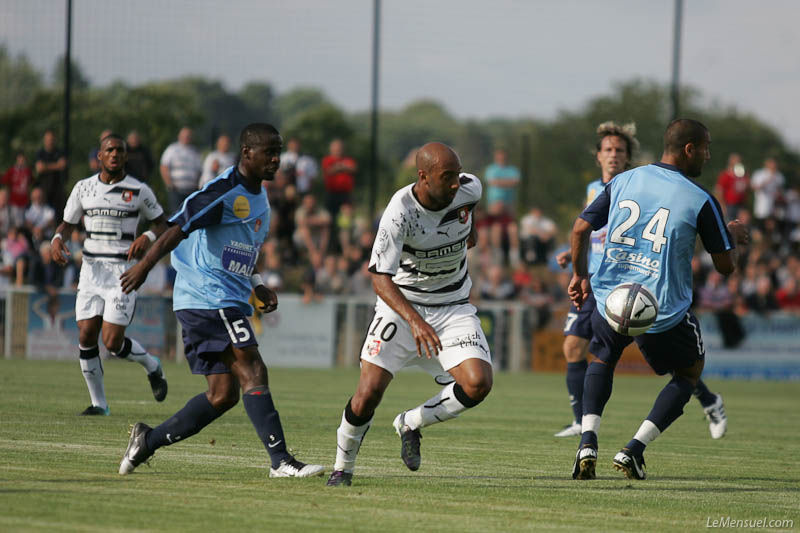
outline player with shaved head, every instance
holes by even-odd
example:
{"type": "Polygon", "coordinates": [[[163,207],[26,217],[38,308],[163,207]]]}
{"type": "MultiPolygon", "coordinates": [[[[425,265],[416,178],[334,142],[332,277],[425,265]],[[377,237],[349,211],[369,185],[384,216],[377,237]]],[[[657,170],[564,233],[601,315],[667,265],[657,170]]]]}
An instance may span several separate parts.
{"type": "Polygon", "coordinates": [[[396,192],[382,215],[369,266],[377,299],[374,318],[369,325],[361,353],[361,373],[356,392],[346,404],[337,434],[337,449],[334,470],[328,481],[328,486],[345,486],[351,484],[357,454],[381,398],[396,372],[407,366],[416,365],[428,371],[443,388],[429,400],[396,416],[393,425],[401,440],[401,458],[411,471],[419,470],[421,461],[420,450],[421,428],[451,419],[480,403],[491,391],[493,375],[490,351],[474,307],[469,302],[471,282],[467,269],[466,251],[475,241],[473,209],[481,198],[482,186],[477,177],[462,172],[460,158],[451,148],[441,143],[428,143],[420,149],[416,157],[417,181],[396,192]]]}

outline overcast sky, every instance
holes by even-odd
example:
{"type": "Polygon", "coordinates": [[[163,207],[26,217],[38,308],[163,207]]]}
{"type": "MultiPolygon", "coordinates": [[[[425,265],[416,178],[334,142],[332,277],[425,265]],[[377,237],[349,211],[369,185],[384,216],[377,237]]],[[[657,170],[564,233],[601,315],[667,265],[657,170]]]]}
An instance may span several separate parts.
{"type": "MultiPolygon", "coordinates": [[[[458,117],[517,116],[553,117],[560,109],[576,109],[593,96],[608,93],[614,82],[643,77],[666,82],[670,80],[674,1],[670,0],[529,0],[383,0],[380,105],[394,110],[418,98],[436,98],[458,117]]],[[[167,0],[106,1],[73,0],[73,54],[95,85],[119,79],[134,83],[194,74],[221,79],[233,90],[250,80],[266,80],[281,92],[297,86],[316,86],[348,111],[368,109],[370,99],[372,0],[167,0]]],[[[701,89],[708,99],[753,113],[779,130],[795,148],[800,148],[800,0],[685,0],[681,82],[701,89]]],[[[0,40],[14,53],[25,53],[36,66],[49,71],[64,46],[64,0],[1,0],[0,5],[0,40]]]]}

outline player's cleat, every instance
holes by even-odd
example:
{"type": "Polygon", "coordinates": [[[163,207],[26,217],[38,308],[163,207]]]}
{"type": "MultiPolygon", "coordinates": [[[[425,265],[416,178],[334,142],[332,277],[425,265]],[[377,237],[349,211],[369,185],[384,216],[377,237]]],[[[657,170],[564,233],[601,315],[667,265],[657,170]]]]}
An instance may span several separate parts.
{"type": "Polygon", "coordinates": [[[161,402],[166,398],[168,390],[168,385],[164,375],[163,369],[159,358],[155,357],[159,361],[158,368],[153,372],[148,374],[148,379],[150,383],[153,394],[156,401],[161,402]]]}
{"type": "Polygon", "coordinates": [[[421,432],[417,429],[412,430],[409,426],[405,424],[405,411],[396,417],[393,423],[394,428],[401,439],[401,457],[405,465],[412,471],[416,471],[420,468],[421,460],[420,448],[421,432]]]}
{"type": "Polygon", "coordinates": [[[277,468],[270,468],[269,474],[269,478],[292,477],[302,478],[306,477],[319,476],[324,474],[324,467],[320,465],[307,464],[297,460],[293,456],[286,460],[282,461],[277,468]]]}
{"type": "Polygon", "coordinates": [[[573,479],[588,480],[596,478],[595,467],[596,469],[597,453],[597,449],[589,445],[585,445],[578,449],[573,467],[572,475],[573,479]]]}
{"type": "Polygon", "coordinates": [[[139,465],[147,461],[154,453],[147,448],[146,441],[146,435],[152,428],[144,423],[138,422],[132,427],[129,442],[119,468],[119,474],[123,475],[130,474],[139,465]]]}
{"type": "Polygon", "coordinates": [[[94,405],[91,405],[79,414],[82,416],[107,416],[111,413],[108,407],[104,408],[94,405]]]}
{"type": "Polygon", "coordinates": [[[721,438],[725,435],[727,427],[727,418],[724,407],[723,401],[721,395],[716,395],[716,400],[714,404],[704,409],[705,416],[709,423],[709,430],[713,439],[717,439],[721,438]]]}
{"type": "Polygon", "coordinates": [[[623,472],[627,478],[632,479],[642,480],[646,479],[646,475],[645,462],[643,456],[635,457],[626,447],[621,450],[616,454],[613,460],[614,468],[623,472]]]}
{"type": "Polygon", "coordinates": [[[335,470],[331,475],[327,481],[326,486],[336,487],[337,486],[351,486],[353,476],[352,472],[348,472],[340,470],[335,470]]]}
{"type": "Polygon", "coordinates": [[[574,421],[572,423],[567,425],[560,431],[554,434],[555,437],[566,437],[581,436],[581,424],[574,421]]]}

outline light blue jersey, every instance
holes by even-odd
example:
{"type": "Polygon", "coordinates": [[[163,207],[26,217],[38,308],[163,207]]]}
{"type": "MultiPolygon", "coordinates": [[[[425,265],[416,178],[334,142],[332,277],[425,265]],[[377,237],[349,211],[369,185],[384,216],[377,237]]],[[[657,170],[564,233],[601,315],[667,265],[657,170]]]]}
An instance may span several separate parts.
{"type": "Polygon", "coordinates": [[[248,302],[251,291],[250,277],[253,273],[259,250],[267,235],[270,219],[270,209],[265,189],[261,186],[249,187],[234,165],[185,200],[180,210],[169,219],[170,223],[178,224],[188,236],[171,254],[172,264],[177,272],[173,294],[173,309],[218,309],[235,306],[248,316],[254,311],[248,302]]]}
{"type": "MultiPolygon", "coordinates": [[[[588,262],[588,271],[590,276],[597,271],[602,259],[607,231],[607,227],[605,226],[597,230],[592,231],[590,238],[590,248],[588,262]]],[[[606,184],[599,179],[588,184],[586,190],[586,206],[590,205],[604,189],[606,184]]]]}
{"type": "Polygon", "coordinates": [[[638,282],[648,288],[657,298],[659,307],[657,320],[648,333],[657,333],[670,329],[683,319],[692,302],[692,276],[691,265],[697,234],[701,237],[705,249],[712,254],[732,249],[734,244],[724,222],[719,204],[714,197],[694,181],[684,176],[676,167],[659,162],[627,171],[616,176],[596,199],[580,216],[596,230],[608,225],[605,249],[598,268],[590,280],[599,312],[605,317],[605,299],[611,291],[622,282],[638,282]]]}

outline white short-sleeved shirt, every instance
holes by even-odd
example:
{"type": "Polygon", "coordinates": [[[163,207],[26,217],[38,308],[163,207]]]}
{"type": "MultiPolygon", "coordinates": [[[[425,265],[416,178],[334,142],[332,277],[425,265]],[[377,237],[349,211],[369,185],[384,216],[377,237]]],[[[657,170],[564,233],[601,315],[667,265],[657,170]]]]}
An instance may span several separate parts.
{"type": "Polygon", "coordinates": [[[156,219],[163,211],[150,187],[129,175],[117,182],[107,184],[100,180],[99,173],[76,183],[68,199],[64,212],[64,221],[77,225],[82,216],[87,233],[83,254],[87,258],[117,261],[127,259],[127,251],[134,240],[141,214],[148,220],[156,219]]]}
{"type": "Polygon", "coordinates": [[[392,198],[382,216],[373,248],[369,267],[371,272],[390,274],[393,281],[410,302],[421,305],[436,306],[452,305],[467,302],[472,284],[467,269],[467,239],[471,231],[473,209],[481,198],[482,185],[474,175],[461,174],[458,192],[450,205],[439,211],[432,211],[423,207],[412,192],[413,184],[400,189],[392,198]]]}
{"type": "Polygon", "coordinates": [[[170,176],[173,186],[178,190],[185,191],[198,189],[198,183],[202,169],[202,162],[199,152],[192,146],[176,142],[169,145],[161,156],[160,164],[169,168],[170,176]]]}

